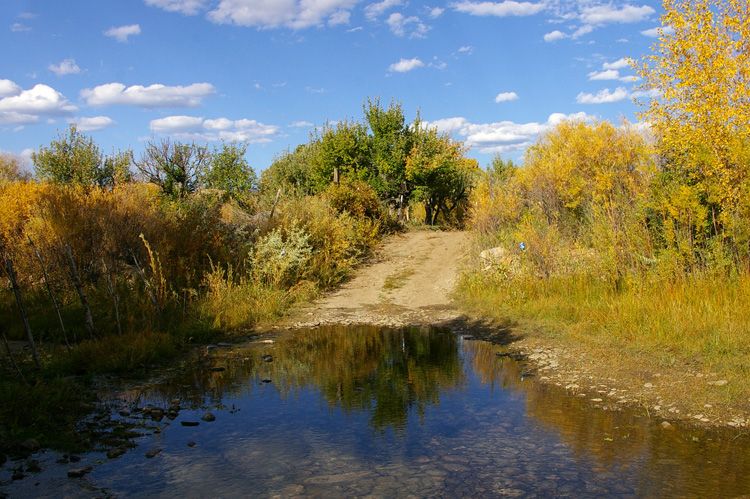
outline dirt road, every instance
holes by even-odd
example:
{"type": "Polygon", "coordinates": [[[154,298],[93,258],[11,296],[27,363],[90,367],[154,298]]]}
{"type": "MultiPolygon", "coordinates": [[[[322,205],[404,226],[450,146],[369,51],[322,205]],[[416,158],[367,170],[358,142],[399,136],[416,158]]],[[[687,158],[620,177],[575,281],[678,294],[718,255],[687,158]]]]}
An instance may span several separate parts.
{"type": "Polygon", "coordinates": [[[295,311],[289,320],[294,327],[306,327],[324,324],[367,324],[389,326],[440,324],[455,320],[460,315],[453,305],[450,294],[455,284],[463,257],[469,246],[471,235],[467,232],[446,232],[426,230],[401,233],[389,237],[366,265],[358,269],[353,279],[308,306],[295,311]]]}

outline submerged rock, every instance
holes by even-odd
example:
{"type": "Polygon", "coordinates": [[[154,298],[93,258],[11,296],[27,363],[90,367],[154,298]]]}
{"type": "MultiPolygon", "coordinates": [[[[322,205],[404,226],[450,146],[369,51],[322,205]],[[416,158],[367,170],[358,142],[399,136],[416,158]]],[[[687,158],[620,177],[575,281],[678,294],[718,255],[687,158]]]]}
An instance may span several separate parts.
{"type": "Polygon", "coordinates": [[[211,422],[216,420],[216,416],[209,412],[205,414],[204,414],[201,419],[204,421],[211,422]]]}
{"type": "Polygon", "coordinates": [[[37,440],[33,438],[29,438],[21,444],[21,447],[25,450],[33,453],[39,451],[41,447],[37,440]]]}
{"type": "Polygon", "coordinates": [[[68,470],[67,475],[68,477],[73,478],[79,478],[92,471],[93,467],[89,466],[85,468],[75,469],[68,470]]]}
{"type": "Polygon", "coordinates": [[[183,426],[190,426],[190,427],[194,426],[198,426],[200,423],[196,421],[182,421],[181,424],[183,426]]]}
{"type": "Polygon", "coordinates": [[[126,453],[126,449],[122,448],[116,448],[108,451],[106,455],[107,455],[107,458],[112,459],[116,458],[126,453]]]}
{"type": "Polygon", "coordinates": [[[163,451],[164,450],[160,448],[158,449],[154,449],[150,451],[145,454],[145,457],[150,459],[154,457],[163,451]]]}

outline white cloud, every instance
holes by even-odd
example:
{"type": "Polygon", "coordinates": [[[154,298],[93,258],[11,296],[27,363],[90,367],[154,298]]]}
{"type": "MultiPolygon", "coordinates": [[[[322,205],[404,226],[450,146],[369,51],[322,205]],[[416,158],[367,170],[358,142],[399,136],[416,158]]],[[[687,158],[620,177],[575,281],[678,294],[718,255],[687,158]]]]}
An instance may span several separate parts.
{"type": "Polygon", "coordinates": [[[495,16],[499,17],[514,16],[525,16],[537,14],[546,8],[546,3],[517,2],[512,0],[506,0],[502,2],[494,2],[486,1],[480,2],[464,1],[451,4],[451,7],[456,11],[476,16],[495,16]]]}
{"type": "Polygon", "coordinates": [[[463,46],[458,49],[459,54],[460,53],[465,53],[469,55],[470,55],[473,53],[474,49],[474,47],[470,46],[463,46]]]}
{"type": "Polygon", "coordinates": [[[2,80],[0,83],[8,92],[15,91],[16,93],[0,99],[0,124],[21,124],[19,125],[38,123],[42,116],[69,116],[79,109],[67,100],[61,93],[46,85],[39,84],[28,90],[22,90],[16,85],[8,80],[2,80]]]}
{"type": "Polygon", "coordinates": [[[611,23],[629,23],[640,22],[646,20],[656,12],[652,7],[646,5],[638,7],[627,5],[619,9],[610,4],[608,5],[597,5],[583,8],[580,19],[585,23],[597,25],[611,23]]]}
{"type": "Polygon", "coordinates": [[[214,87],[208,83],[196,83],[185,87],[181,86],[167,86],[160,84],[154,84],[147,87],[136,85],[126,88],[122,83],[110,83],[81,91],[81,97],[85,99],[90,106],[101,107],[113,105],[128,105],[151,109],[163,107],[199,107],[203,98],[209,97],[215,93],[214,87]]]}
{"type": "Polygon", "coordinates": [[[514,92],[502,92],[504,93],[500,93],[495,97],[494,101],[497,103],[518,100],[518,95],[514,92]]]}
{"type": "Polygon", "coordinates": [[[580,104],[597,104],[618,102],[627,98],[630,95],[625,87],[618,87],[613,93],[608,89],[604,89],[595,94],[586,93],[580,92],[576,98],[576,102],[580,104]]]}
{"type": "Polygon", "coordinates": [[[273,137],[281,136],[280,127],[273,125],[266,125],[250,119],[230,120],[226,118],[208,119],[186,116],[170,116],[150,121],[150,128],[155,133],[172,137],[181,140],[217,141],[221,140],[246,142],[251,143],[266,143],[271,141],[273,137]]]}
{"type": "Polygon", "coordinates": [[[642,31],[641,32],[642,35],[649,37],[657,38],[663,35],[668,36],[672,35],[675,33],[674,29],[670,26],[662,27],[664,26],[661,26],[642,31]]]}
{"type": "Polygon", "coordinates": [[[463,117],[448,118],[426,123],[427,127],[437,127],[439,131],[459,136],[468,145],[479,150],[483,154],[518,152],[524,150],[534,143],[541,134],[547,131],[565,119],[578,120],[589,120],[593,118],[582,112],[573,114],[552,113],[545,123],[518,123],[507,121],[493,123],[477,124],[471,123],[463,117]]]}
{"type": "Polygon", "coordinates": [[[367,5],[364,9],[366,18],[371,21],[375,20],[386,11],[391,8],[397,6],[403,5],[402,0],[384,0],[379,2],[367,5]]]}
{"type": "Polygon", "coordinates": [[[281,26],[298,29],[322,25],[327,18],[329,22],[342,20],[342,12],[350,9],[360,0],[221,0],[217,6],[207,14],[208,19],[217,24],[232,24],[242,26],[255,26],[263,28],[275,28],[281,26]]]}
{"type": "Polygon", "coordinates": [[[18,95],[22,92],[22,88],[14,82],[10,80],[4,79],[0,79],[0,98],[18,95]]]}
{"type": "Polygon", "coordinates": [[[95,117],[81,117],[70,120],[71,123],[76,123],[79,130],[84,132],[89,131],[95,131],[111,127],[117,124],[116,122],[110,118],[105,116],[99,116],[95,117]]]}
{"type": "Polygon", "coordinates": [[[106,36],[114,37],[117,41],[122,43],[127,42],[129,36],[137,35],[141,33],[140,25],[136,24],[132,24],[134,25],[129,25],[117,27],[113,27],[102,33],[106,36]]]}
{"type": "Polygon", "coordinates": [[[53,72],[58,76],[63,76],[69,74],[81,74],[81,69],[76,63],[74,59],[64,59],[60,64],[56,65],[52,64],[48,66],[48,69],[53,72]]]}
{"type": "Polygon", "coordinates": [[[350,11],[342,10],[332,13],[328,20],[328,25],[333,26],[343,24],[349,24],[351,15],[350,11]]]}
{"type": "Polygon", "coordinates": [[[629,67],[629,58],[623,58],[611,63],[604,63],[603,68],[607,70],[616,69],[621,69],[629,67]]]}
{"type": "Polygon", "coordinates": [[[205,0],[145,0],[146,5],[157,7],[170,12],[179,12],[183,14],[190,15],[196,14],[203,9],[206,2],[205,0]]]}
{"type": "Polygon", "coordinates": [[[619,71],[612,69],[601,71],[595,71],[588,74],[590,80],[619,80],[620,78],[619,71]]]}
{"type": "Polygon", "coordinates": [[[13,23],[11,26],[11,31],[14,32],[22,32],[31,31],[31,28],[21,23],[13,23]]]}
{"type": "Polygon", "coordinates": [[[297,121],[290,124],[289,127],[296,128],[307,128],[315,126],[313,123],[305,121],[297,121]]]}
{"type": "Polygon", "coordinates": [[[390,65],[389,67],[389,71],[403,72],[407,72],[420,67],[424,66],[423,62],[417,58],[409,59],[402,59],[398,62],[390,65]]]}
{"type": "Polygon", "coordinates": [[[547,42],[552,42],[569,37],[566,34],[558,30],[555,30],[551,32],[544,35],[544,41],[547,42]]]}
{"type": "Polygon", "coordinates": [[[400,13],[392,13],[386,21],[393,33],[400,37],[405,36],[407,27],[413,28],[413,30],[408,37],[412,38],[424,38],[429,28],[421,22],[419,18],[415,16],[405,17],[400,13]]]}
{"type": "Polygon", "coordinates": [[[434,19],[442,15],[445,9],[439,7],[435,7],[430,10],[429,14],[430,18],[434,19]]]}

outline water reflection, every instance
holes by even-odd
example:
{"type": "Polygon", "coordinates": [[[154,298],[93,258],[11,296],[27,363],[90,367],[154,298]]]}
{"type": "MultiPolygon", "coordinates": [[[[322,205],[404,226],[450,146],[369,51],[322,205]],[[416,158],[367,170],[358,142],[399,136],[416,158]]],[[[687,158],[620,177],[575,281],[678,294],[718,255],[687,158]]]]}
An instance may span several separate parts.
{"type": "Polygon", "coordinates": [[[258,342],[198,356],[181,369],[165,373],[160,381],[128,390],[121,396],[126,407],[169,406],[176,398],[184,408],[174,420],[149,421],[152,434],[143,438],[138,449],[97,466],[88,478],[119,497],[138,496],[234,497],[354,496],[479,497],[729,497],[750,493],[747,437],[734,434],[707,433],[696,430],[663,431],[654,421],[626,411],[614,412],[591,407],[592,403],[522,377],[522,366],[502,354],[502,348],[482,341],[467,341],[445,330],[386,330],[363,327],[297,331],[278,336],[273,343],[258,342]],[[185,421],[196,421],[209,409],[218,420],[190,427],[180,425],[185,421]],[[145,458],[146,451],[163,449],[154,459],[145,458]]]}

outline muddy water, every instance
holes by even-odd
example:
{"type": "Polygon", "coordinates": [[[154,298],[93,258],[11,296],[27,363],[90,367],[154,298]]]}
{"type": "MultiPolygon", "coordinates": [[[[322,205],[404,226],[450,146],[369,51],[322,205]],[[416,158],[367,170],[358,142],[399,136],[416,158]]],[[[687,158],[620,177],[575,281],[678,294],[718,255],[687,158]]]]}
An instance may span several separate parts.
{"type": "Polygon", "coordinates": [[[750,439],[739,433],[711,433],[689,428],[665,430],[655,420],[632,412],[605,410],[593,401],[571,397],[560,390],[545,388],[523,372],[523,365],[504,355],[502,348],[485,342],[469,340],[440,329],[384,329],[361,327],[296,331],[275,337],[273,341],[219,348],[163,375],[159,381],[118,390],[114,413],[127,409],[131,415],[114,416],[139,425],[144,434],[126,454],[109,460],[101,452],[87,456],[75,467],[94,466],[84,478],[67,478],[64,471],[73,465],[45,464],[36,481],[8,488],[10,494],[57,497],[82,495],[124,497],[293,497],[297,496],[460,497],[729,497],[750,493],[750,439]],[[180,411],[173,419],[140,409],[151,406],[167,409],[179,399],[180,411]],[[208,411],[216,417],[215,422],[200,419],[208,411]],[[151,451],[161,451],[152,458],[145,456],[151,451]]]}

